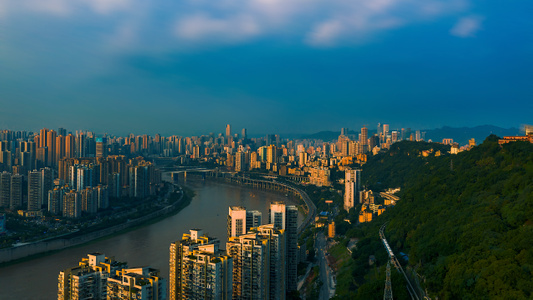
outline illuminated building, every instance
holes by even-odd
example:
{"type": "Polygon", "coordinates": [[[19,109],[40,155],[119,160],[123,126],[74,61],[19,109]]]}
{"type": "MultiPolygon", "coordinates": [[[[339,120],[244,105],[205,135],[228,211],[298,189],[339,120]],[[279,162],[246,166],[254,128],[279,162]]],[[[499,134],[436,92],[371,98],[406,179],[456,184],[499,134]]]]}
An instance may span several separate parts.
{"type": "Polygon", "coordinates": [[[147,267],[140,267],[140,268],[118,269],[107,279],[107,299],[112,300],[127,300],[131,299],[140,300],[166,300],[166,280],[160,277],[160,273],[159,270],[147,267]]]}
{"type": "Polygon", "coordinates": [[[270,254],[270,246],[269,239],[256,233],[248,233],[237,237],[230,237],[227,246],[227,252],[233,259],[233,286],[232,299],[269,299],[270,254]]]}
{"type": "Polygon", "coordinates": [[[233,263],[232,258],[219,248],[220,241],[215,238],[211,238],[203,234],[203,231],[199,229],[192,229],[189,234],[183,234],[182,239],[171,244],[170,251],[169,299],[173,300],[180,299],[215,299],[226,300],[231,299],[232,293],[232,271],[233,263]]]}
{"type": "Polygon", "coordinates": [[[82,259],[78,266],[66,269],[60,272],[58,279],[58,300],[107,299],[107,280],[111,274],[122,268],[127,267],[126,263],[117,262],[112,258],[105,257],[105,255],[100,253],[93,253],[86,255],[89,257],[82,259]]]}
{"type": "Polygon", "coordinates": [[[344,209],[347,211],[354,207],[356,201],[359,195],[360,188],[361,182],[361,170],[345,169],[345,184],[344,205],[344,209]]]}
{"type": "Polygon", "coordinates": [[[273,224],[275,229],[282,229],[285,231],[286,241],[286,263],[285,265],[287,281],[286,289],[289,291],[296,290],[297,286],[298,243],[297,226],[297,222],[298,212],[297,207],[292,205],[288,206],[281,202],[272,202],[269,211],[269,224],[273,224]]]}

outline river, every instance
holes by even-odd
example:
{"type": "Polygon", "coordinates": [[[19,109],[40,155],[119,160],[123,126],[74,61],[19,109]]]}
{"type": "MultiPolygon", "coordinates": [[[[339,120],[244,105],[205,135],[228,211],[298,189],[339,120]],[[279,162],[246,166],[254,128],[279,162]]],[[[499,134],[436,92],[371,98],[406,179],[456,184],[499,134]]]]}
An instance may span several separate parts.
{"type": "MultiPolygon", "coordinates": [[[[130,267],[150,266],[161,270],[161,275],[168,280],[169,266],[169,247],[171,242],[181,239],[182,234],[193,228],[201,228],[210,236],[220,238],[223,248],[227,239],[226,227],[228,207],[233,205],[244,206],[249,210],[260,210],[263,214],[263,223],[268,222],[268,211],[270,202],[282,200],[290,204],[295,204],[294,200],[288,199],[285,195],[273,192],[258,190],[243,186],[232,185],[215,181],[189,180],[184,184],[195,191],[196,195],[190,204],[176,215],[171,216],[156,223],[115,236],[72,248],[66,249],[56,253],[5,267],[0,268],[0,299],[57,299],[57,278],[60,271],[77,265],[81,258],[92,252],[100,252],[108,256],[113,256],[119,261],[126,261],[130,267]]],[[[305,216],[299,214],[299,224],[305,216]]]]}

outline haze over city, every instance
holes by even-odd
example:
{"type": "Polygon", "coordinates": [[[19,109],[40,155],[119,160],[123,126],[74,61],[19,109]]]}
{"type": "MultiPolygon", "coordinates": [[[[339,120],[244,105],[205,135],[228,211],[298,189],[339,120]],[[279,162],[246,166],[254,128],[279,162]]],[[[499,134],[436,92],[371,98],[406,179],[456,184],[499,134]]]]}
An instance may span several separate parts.
{"type": "Polygon", "coordinates": [[[512,5],[468,0],[440,1],[290,1],[186,1],[180,2],[159,0],[150,2],[130,0],[84,1],[52,1],[9,0],[0,2],[0,127],[15,130],[38,130],[43,127],[84,129],[96,132],[194,135],[220,131],[227,122],[238,128],[247,127],[250,133],[308,133],[345,127],[358,128],[366,124],[371,127],[385,120],[395,127],[426,128],[491,124],[507,128],[517,126],[517,120],[527,121],[533,108],[531,82],[533,66],[532,51],[531,1],[513,1],[512,5]]]}

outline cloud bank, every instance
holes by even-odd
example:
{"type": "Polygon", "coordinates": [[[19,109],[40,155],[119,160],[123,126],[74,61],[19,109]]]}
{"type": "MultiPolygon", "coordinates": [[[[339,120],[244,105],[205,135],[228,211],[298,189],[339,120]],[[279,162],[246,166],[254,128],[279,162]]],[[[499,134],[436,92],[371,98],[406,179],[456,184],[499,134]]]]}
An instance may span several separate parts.
{"type": "MultiPolygon", "coordinates": [[[[140,0],[4,0],[3,8],[4,14],[30,13],[72,18],[89,14],[95,15],[96,19],[107,18],[115,20],[114,25],[109,31],[118,33],[117,39],[123,39],[126,35],[128,41],[141,40],[133,35],[154,31],[159,35],[166,34],[166,38],[178,43],[183,42],[191,45],[241,43],[265,37],[277,37],[294,41],[314,47],[330,47],[354,44],[359,44],[376,34],[417,23],[429,22],[440,17],[464,12],[468,9],[470,0],[302,0],[220,0],[216,1],[198,0],[171,1],[157,0],[148,3],[140,0]],[[135,30],[125,30],[134,26],[135,30]]],[[[479,28],[481,21],[472,17],[461,19],[450,33],[464,37],[474,34],[479,28]]]]}

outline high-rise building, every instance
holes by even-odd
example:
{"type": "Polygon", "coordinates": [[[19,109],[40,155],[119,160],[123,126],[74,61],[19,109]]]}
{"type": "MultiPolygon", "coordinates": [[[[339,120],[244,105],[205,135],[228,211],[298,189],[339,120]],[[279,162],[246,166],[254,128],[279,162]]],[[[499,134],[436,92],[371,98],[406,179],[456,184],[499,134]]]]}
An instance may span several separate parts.
{"type": "Polygon", "coordinates": [[[106,157],[107,155],[107,151],[106,138],[97,138],[96,141],[96,157],[106,157]]]}
{"type": "Polygon", "coordinates": [[[147,183],[147,171],[145,167],[141,166],[134,166],[130,167],[129,176],[130,176],[129,180],[130,194],[133,197],[144,198],[147,193],[148,184],[147,183]]]}
{"type": "Polygon", "coordinates": [[[83,212],[86,212],[92,214],[96,213],[98,209],[98,191],[96,188],[88,187],[81,191],[81,207],[83,212]]]}
{"type": "Polygon", "coordinates": [[[52,189],[53,189],[53,179],[54,181],[53,170],[47,167],[45,168],[40,169],[41,177],[41,191],[42,195],[41,197],[42,201],[41,205],[46,206],[48,203],[48,191],[52,189]]]}
{"type": "Polygon", "coordinates": [[[63,217],[72,218],[77,218],[81,217],[82,207],[82,201],[81,196],[79,192],[74,190],[72,190],[64,194],[63,199],[63,217]]]}
{"type": "Polygon", "coordinates": [[[51,214],[56,215],[61,215],[63,211],[63,195],[65,191],[61,188],[60,187],[56,187],[52,190],[48,191],[48,210],[51,214]]]}
{"type": "Polygon", "coordinates": [[[246,139],[247,137],[247,129],[245,128],[243,128],[241,133],[241,137],[242,139],[246,139]]]}
{"type": "Polygon", "coordinates": [[[246,169],[246,165],[244,152],[238,151],[235,155],[235,171],[238,172],[245,171],[246,169]]]}
{"type": "Polygon", "coordinates": [[[237,237],[241,235],[246,234],[247,230],[246,225],[246,209],[241,206],[230,206],[227,219],[227,231],[228,237],[237,237]]]}
{"type": "Polygon", "coordinates": [[[363,151],[366,153],[368,150],[368,128],[365,126],[361,128],[361,132],[360,139],[359,143],[363,146],[363,151]]]}
{"type": "Polygon", "coordinates": [[[218,299],[222,300],[231,299],[232,293],[232,271],[233,263],[232,258],[223,251],[219,249],[220,241],[203,234],[202,229],[192,229],[189,234],[183,234],[182,239],[171,244],[170,249],[169,295],[169,299],[173,300],[180,299],[218,299]]]}
{"type": "Polygon", "coordinates": [[[10,208],[11,210],[15,210],[21,208],[23,204],[23,176],[19,174],[16,174],[11,177],[11,187],[10,208]]]}
{"type": "Polygon", "coordinates": [[[10,207],[11,189],[11,173],[5,171],[1,173],[0,174],[0,207],[8,208],[10,207]]]}
{"type": "Polygon", "coordinates": [[[233,299],[276,299],[274,294],[269,298],[270,256],[270,240],[266,237],[262,236],[256,232],[252,232],[236,237],[229,237],[226,249],[228,253],[233,259],[233,299]]]}
{"type": "Polygon", "coordinates": [[[273,224],[275,229],[282,229],[285,231],[286,241],[286,263],[285,265],[287,281],[286,290],[292,291],[297,289],[298,244],[297,223],[298,211],[296,206],[292,205],[287,206],[282,202],[272,202],[269,211],[269,224],[273,224]]]}
{"type": "MultiPolygon", "coordinates": [[[[284,300],[286,297],[286,291],[288,291],[291,280],[286,272],[292,268],[287,267],[290,263],[287,261],[288,251],[286,243],[287,239],[285,230],[275,228],[274,224],[268,224],[257,227],[256,230],[261,236],[268,239],[270,245],[269,250],[268,286],[269,299],[277,299],[284,300]]],[[[294,283],[296,290],[296,280],[294,283]]]]}
{"type": "Polygon", "coordinates": [[[53,130],[51,130],[47,132],[46,139],[46,146],[48,150],[47,166],[51,167],[52,166],[57,166],[56,155],[56,140],[57,134],[58,133],[53,130]]]}
{"type": "Polygon", "coordinates": [[[76,146],[75,148],[76,143],[76,139],[74,135],[70,134],[66,136],[65,141],[65,157],[68,158],[72,158],[76,157],[76,146]]]}
{"type": "Polygon", "coordinates": [[[59,129],[58,127],[58,135],[65,136],[66,136],[67,131],[66,130],[66,129],[60,127],[59,129]]]}
{"type": "Polygon", "coordinates": [[[98,209],[105,209],[109,207],[109,197],[108,186],[106,186],[98,185],[96,188],[98,209]]]}
{"type": "Polygon", "coordinates": [[[267,163],[274,164],[278,162],[277,153],[277,148],[275,145],[271,145],[267,147],[266,156],[267,163]]]}
{"type": "Polygon", "coordinates": [[[107,280],[107,299],[114,300],[130,299],[141,300],[166,300],[166,280],[160,277],[160,271],[149,267],[139,267],[141,268],[120,269],[115,271],[107,280]]]}
{"type": "Polygon", "coordinates": [[[391,140],[392,143],[394,143],[398,141],[398,132],[396,131],[392,131],[391,140]]]}
{"type": "Polygon", "coordinates": [[[58,300],[65,300],[70,299],[74,300],[89,299],[107,299],[107,278],[117,270],[127,267],[126,263],[117,262],[112,258],[105,257],[105,255],[100,253],[93,253],[86,255],[89,257],[82,259],[78,266],[66,269],[60,272],[58,279],[58,300]]]}
{"type": "Polygon", "coordinates": [[[38,211],[41,209],[42,201],[42,190],[41,186],[42,182],[41,177],[41,172],[35,170],[28,173],[28,205],[27,209],[30,211],[38,211]]]}
{"type": "Polygon", "coordinates": [[[251,228],[257,227],[262,225],[262,214],[260,211],[256,210],[251,210],[253,211],[247,211],[246,216],[246,228],[247,232],[250,231],[251,228]]]}
{"type": "Polygon", "coordinates": [[[53,166],[58,166],[59,163],[61,159],[65,157],[66,143],[66,138],[65,136],[60,134],[56,137],[55,148],[55,161],[54,159],[55,165],[53,166]]]}
{"type": "Polygon", "coordinates": [[[252,211],[246,211],[245,207],[239,206],[230,206],[227,219],[227,231],[228,237],[236,237],[247,233],[252,227],[256,227],[261,225],[262,221],[262,213],[256,210],[252,211]]]}
{"type": "Polygon", "coordinates": [[[347,211],[354,207],[356,200],[358,200],[359,196],[361,181],[360,177],[361,175],[361,170],[349,169],[345,169],[345,184],[344,205],[344,209],[347,211]]]}
{"type": "Polygon", "coordinates": [[[226,127],[226,137],[230,137],[231,135],[231,128],[230,124],[227,124],[226,127]]]}

